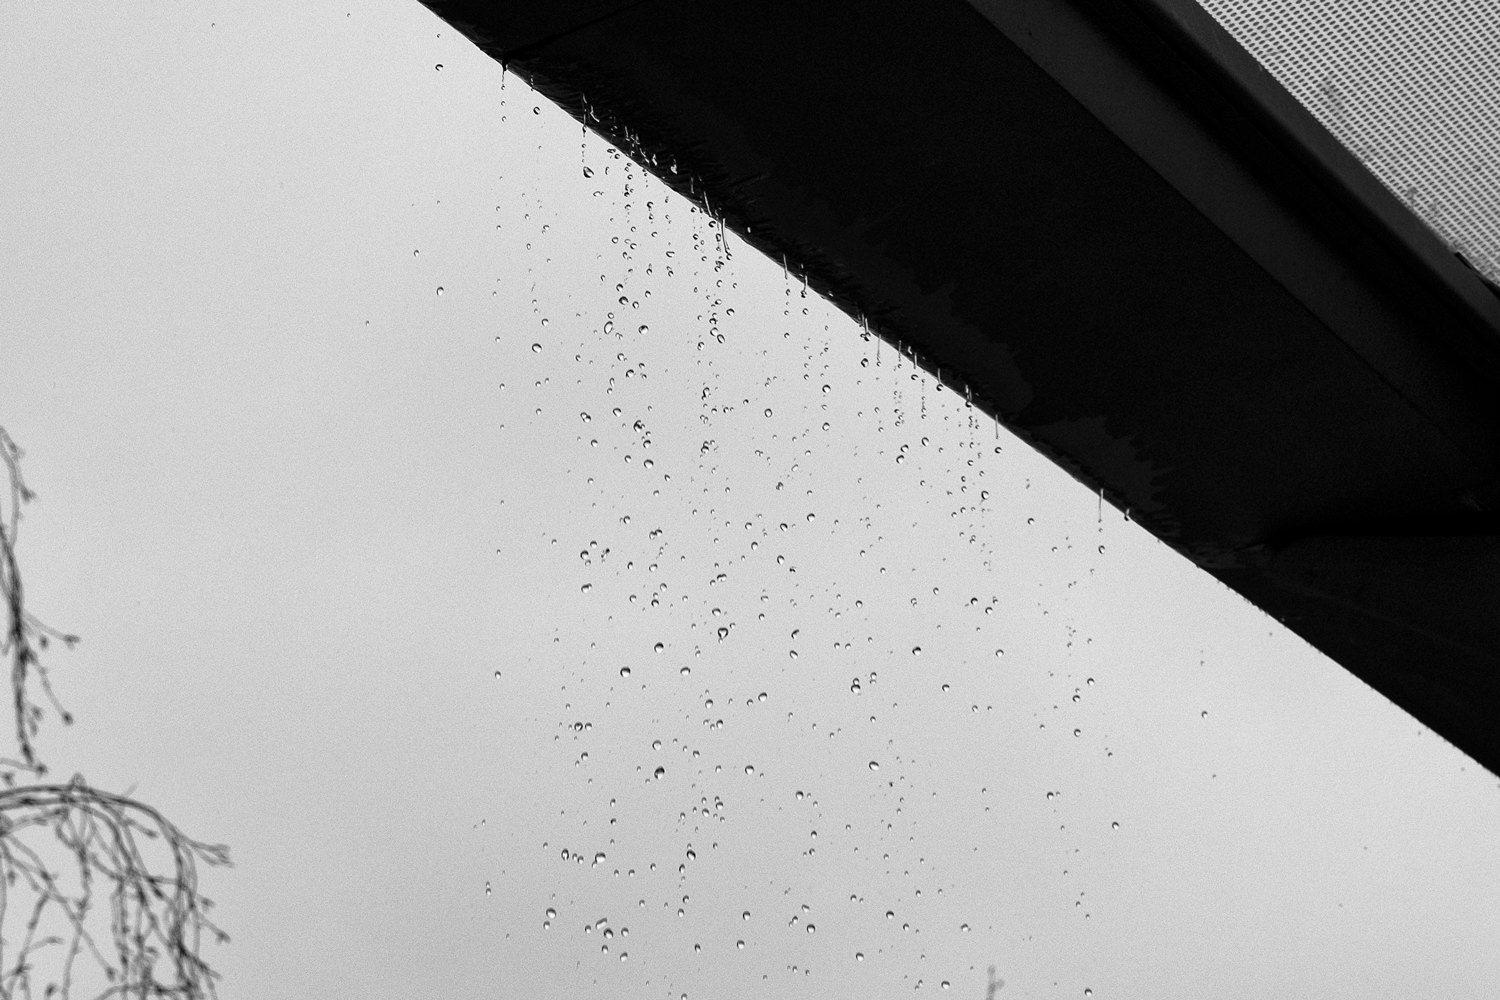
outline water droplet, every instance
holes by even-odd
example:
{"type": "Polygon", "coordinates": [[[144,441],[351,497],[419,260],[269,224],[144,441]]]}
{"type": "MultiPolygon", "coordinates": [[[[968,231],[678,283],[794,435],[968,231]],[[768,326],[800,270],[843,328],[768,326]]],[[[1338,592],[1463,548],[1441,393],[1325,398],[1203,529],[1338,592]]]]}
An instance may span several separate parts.
{"type": "Polygon", "coordinates": [[[864,959],[864,954],[861,952],[856,952],[854,957],[856,961],[862,962],[864,959]]]}
{"type": "Polygon", "coordinates": [[[741,939],[742,940],[737,940],[736,945],[737,949],[743,950],[745,946],[745,942],[741,939]]]}
{"type": "Polygon", "coordinates": [[[549,907],[546,911],[546,916],[549,920],[551,919],[555,919],[557,915],[557,912],[555,908],[551,908],[549,907]]]}
{"type": "Polygon", "coordinates": [[[663,777],[665,773],[665,769],[664,766],[657,766],[654,770],[653,774],[654,778],[659,779],[663,777]]]}
{"type": "Polygon", "coordinates": [[[437,63],[434,67],[436,71],[440,72],[443,68],[443,63],[437,63]]]}
{"type": "Polygon", "coordinates": [[[619,675],[623,678],[627,678],[631,676],[631,668],[628,666],[624,666],[619,669],[619,675]]]}
{"type": "Polygon", "coordinates": [[[1111,822],[1111,830],[1118,830],[1120,825],[1117,821],[1111,822]]]}
{"type": "Polygon", "coordinates": [[[750,911],[746,910],[742,912],[742,920],[747,921],[750,919],[751,915],[750,911]]]}
{"type": "Polygon", "coordinates": [[[655,653],[659,653],[663,652],[664,648],[664,644],[660,642],[656,642],[653,648],[655,653]]]}
{"type": "Polygon", "coordinates": [[[772,409],[768,407],[764,411],[764,416],[768,418],[772,417],[773,413],[772,409]]]}
{"type": "Polygon", "coordinates": [[[490,882],[486,880],[485,887],[485,895],[488,896],[492,894],[492,887],[490,882]]]}
{"type": "Polygon", "coordinates": [[[744,773],[748,776],[752,776],[756,773],[753,765],[746,765],[744,768],[744,773]]]}
{"type": "Polygon", "coordinates": [[[593,177],[594,173],[592,169],[586,165],[582,167],[583,178],[589,178],[593,177]]]}
{"type": "Polygon", "coordinates": [[[1200,718],[1206,719],[1209,714],[1207,710],[1200,711],[1200,718]]]}
{"type": "Polygon", "coordinates": [[[871,760],[868,765],[870,771],[879,771],[879,764],[877,761],[871,760]]]}
{"type": "Polygon", "coordinates": [[[534,343],[530,346],[533,353],[539,353],[542,349],[542,345],[539,343],[534,343]]]}
{"type": "Polygon", "coordinates": [[[442,296],[445,290],[443,286],[438,286],[436,289],[436,296],[442,296]]]}
{"type": "Polygon", "coordinates": [[[913,656],[920,656],[922,651],[921,646],[914,646],[911,651],[913,656]]]}
{"type": "Polygon", "coordinates": [[[810,935],[815,934],[816,928],[814,924],[809,923],[806,927],[806,933],[810,935]]]}

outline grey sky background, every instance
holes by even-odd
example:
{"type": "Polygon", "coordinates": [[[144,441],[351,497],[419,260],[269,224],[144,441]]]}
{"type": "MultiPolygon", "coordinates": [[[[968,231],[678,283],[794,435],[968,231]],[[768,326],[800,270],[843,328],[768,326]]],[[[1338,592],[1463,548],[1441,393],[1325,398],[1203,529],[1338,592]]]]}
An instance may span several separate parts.
{"type": "Polygon", "coordinates": [[[609,150],[415,3],[262,4],[6,4],[0,10],[0,420],[22,446],[36,492],[19,544],[32,610],[85,641],[48,659],[74,727],[47,721],[39,746],[56,771],[153,802],[195,837],[229,842],[238,866],[204,877],[233,944],[209,950],[228,996],[984,996],[991,965],[1007,996],[1490,996],[1500,978],[1497,780],[971,410],[730,235],[730,258],[704,216],[609,150]]]}

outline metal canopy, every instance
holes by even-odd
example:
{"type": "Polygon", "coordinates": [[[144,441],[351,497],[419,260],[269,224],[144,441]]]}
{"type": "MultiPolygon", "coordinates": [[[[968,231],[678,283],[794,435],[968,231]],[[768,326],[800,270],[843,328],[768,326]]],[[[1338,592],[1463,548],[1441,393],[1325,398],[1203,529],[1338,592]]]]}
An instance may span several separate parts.
{"type": "Polygon", "coordinates": [[[809,282],[932,371],[1130,516],[1494,772],[1500,772],[1500,518],[1500,298],[1369,174],[1192,0],[839,0],[734,4],[706,0],[425,0],[426,5],[527,81],[685,194],[702,198],[751,244],[809,274],[809,282]]]}

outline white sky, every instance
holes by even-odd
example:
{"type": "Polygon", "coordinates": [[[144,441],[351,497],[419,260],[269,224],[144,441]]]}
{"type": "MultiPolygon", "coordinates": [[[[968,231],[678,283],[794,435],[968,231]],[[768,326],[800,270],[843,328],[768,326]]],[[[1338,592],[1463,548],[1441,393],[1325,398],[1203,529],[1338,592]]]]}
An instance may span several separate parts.
{"type": "Polygon", "coordinates": [[[510,78],[417,3],[11,4],[0,11],[0,420],[22,446],[34,489],[20,548],[32,609],[85,642],[48,660],[74,728],[49,719],[38,745],[55,770],[155,803],[193,836],[230,843],[238,867],[204,875],[232,944],[210,950],[227,997],[806,996],[984,995],[991,965],[1007,996],[1490,996],[1500,980],[1496,780],[1305,645],[912,369],[734,238],[725,264],[703,217],[510,78]]]}

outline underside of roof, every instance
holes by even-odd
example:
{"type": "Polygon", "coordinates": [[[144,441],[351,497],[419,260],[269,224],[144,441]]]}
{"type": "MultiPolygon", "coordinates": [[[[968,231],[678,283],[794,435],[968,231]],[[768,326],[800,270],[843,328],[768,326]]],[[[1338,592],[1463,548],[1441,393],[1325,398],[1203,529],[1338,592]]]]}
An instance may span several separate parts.
{"type": "Polygon", "coordinates": [[[810,283],[1155,534],[1493,771],[1500,771],[1500,517],[1500,297],[1192,0],[834,0],[732,4],[700,0],[426,0],[426,5],[539,90],[767,253],[807,275],[810,283]]]}

